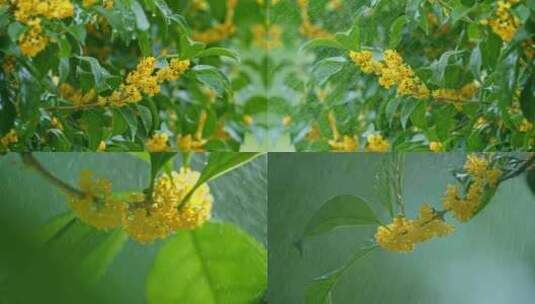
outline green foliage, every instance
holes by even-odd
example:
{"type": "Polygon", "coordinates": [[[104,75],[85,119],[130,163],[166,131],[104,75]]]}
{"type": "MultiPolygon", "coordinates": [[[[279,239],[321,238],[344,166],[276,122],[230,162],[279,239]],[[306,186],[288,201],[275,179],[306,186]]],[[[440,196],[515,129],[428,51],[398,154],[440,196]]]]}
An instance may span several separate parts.
{"type": "Polygon", "coordinates": [[[148,303],[175,303],[179,302],[190,303],[260,303],[267,283],[267,273],[266,250],[257,242],[249,236],[230,224],[211,223],[198,230],[179,232],[161,248],[157,255],[152,269],[147,279],[147,297],[148,303]]]}
{"type": "MultiPolygon", "coordinates": [[[[0,61],[4,65],[0,72],[0,139],[13,130],[19,139],[0,148],[15,151],[135,151],[152,150],[147,141],[156,134],[165,133],[169,136],[168,149],[190,151],[191,147],[180,145],[180,138],[200,132],[199,140],[205,141],[200,149],[210,151],[238,151],[246,134],[251,133],[251,128],[243,123],[244,92],[256,91],[260,95],[265,94],[262,87],[255,87],[248,78],[239,88],[232,85],[237,79],[234,70],[241,68],[240,59],[260,52],[255,48],[251,49],[252,41],[250,33],[251,25],[263,23],[264,13],[253,0],[240,1],[235,9],[222,1],[210,0],[206,11],[196,9],[193,1],[142,0],[114,0],[112,8],[97,0],[92,6],[78,1],[66,1],[73,4],[73,13],[60,20],[40,15],[43,36],[47,37],[46,47],[33,56],[22,51],[20,40],[28,31],[29,25],[15,17],[18,7],[14,4],[0,4],[0,61]],[[164,68],[173,58],[191,61],[191,66],[178,80],[160,83],[160,90],[156,95],[142,94],[141,101],[121,106],[99,104],[99,97],[108,97],[118,90],[141,60],[150,56],[156,57],[156,69],[164,68]],[[200,34],[214,32],[213,26],[227,22],[236,25],[235,29],[216,39],[205,41],[200,34]],[[230,14],[230,10],[255,12],[246,16],[235,13],[230,14]],[[206,122],[200,121],[202,111],[208,113],[206,122]],[[66,94],[65,85],[71,86],[74,93],[66,94]],[[225,13],[234,16],[231,20],[225,20],[225,13]]],[[[251,69],[251,75],[260,75],[263,69],[251,69]]],[[[262,128],[255,133],[263,133],[262,128]]]]}

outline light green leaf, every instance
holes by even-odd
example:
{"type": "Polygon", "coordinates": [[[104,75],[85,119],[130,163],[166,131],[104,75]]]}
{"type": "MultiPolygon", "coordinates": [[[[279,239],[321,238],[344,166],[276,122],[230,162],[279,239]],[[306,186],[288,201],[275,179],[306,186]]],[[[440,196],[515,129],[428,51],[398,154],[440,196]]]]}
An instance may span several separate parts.
{"type": "Polygon", "coordinates": [[[399,17],[398,17],[392,24],[390,28],[389,41],[389,48],[394,49],[400,44],[402,36],[401,35],[404,28],[406,24],[406,17],[407,16],[403,15],[399,17]]]}
{"type": "Polygon", "coordinates": [[[148,304],[173,304],[177,303],[206,304],[233,303],[237,304],[256,303],[260,302],[267,286],[267,260],[265,248],[248,235],[233,225],[220,223],[207,223],[201,228],[190,231],[180,231],[172,238],[166,241],[157,255],[151,271],[147,279],[146,291],[148,304]]]}
{"type": "Polygon", "coordinates": [[[344,45],[343,45],[339,42],[335,40],[326,38],[315,38],[317,39],[312,39],[308,41],[300,47],[300,52],[311,50],[311,49],[316,48],[322,47],[329,48],[341,49],[345,49],[344,45]]]}
{"type": "Polygon", "coordinates": [[[80,265],[80,272],[82,280],[91,285],[95,284],[106,272],[108,268],[127,242],[128,236],[122,229],[118,229],[111,233],[100,243],[95,247],[89,253],[82,261],[80,265]]]}
{"type": "Polygon", "coordinates": [[[195,185],[186,196],[183,201],[182,204],[188,201],[190,197],[198,187],[231,171],[248,163],[261,154],[262,153],[243,152],[239,153],[225,152],[215,152],[210,154],[207,165],[203,170],[199,179],[195,185]]]}
{"type": "Polygon", "coordinates": [[[322,60],[315,64],[312,72],[316,81],[320,86],[324,84],[333,76],[342,70],[347,61],[344,57],[333,57],[327,58],[322,60]]]}
{"type": "Polygon", "coordinates": [[[365,200],[359,197],[351,195],[341,195],[333,198],[324,203],[321,208],[317,211],[309,221],[305,229],[304,237],[310,237],[329,232],[342,227],[359,226],[376,225],[380,224],[376,216],[365,200]]]}
{"type": "Polygon", "coordinates": [[[233,59],[239,62],[240,61],[239,54],[235,51],[226,48],[218,47],[214,47],[212,48],[206,49],[201,51],[194,56],[194,58],[198,58],[214,56],[228,57],[233,59]]]}

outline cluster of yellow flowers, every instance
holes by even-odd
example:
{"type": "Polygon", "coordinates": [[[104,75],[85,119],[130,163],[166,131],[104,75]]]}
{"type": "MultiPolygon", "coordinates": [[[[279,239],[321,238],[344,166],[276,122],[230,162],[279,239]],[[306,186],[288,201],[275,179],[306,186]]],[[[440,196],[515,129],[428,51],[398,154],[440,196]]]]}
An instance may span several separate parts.
{"type": "Polygon", "coordinates": [[[375,235],[376,242],[383,248],[390,251],[401,252],[408,252],[413,251],[417,243],[424,242],[436,237],[442,237],[451,234],[454,230],[453,226],[445,222],[429,204],[423,204],[420,209],[418,217],[413,220],[400,215],[395,217],[391,224],[379,226],[375,235]]]}
{"type": "Polygon", "coordinates": [[[146,202],[144,194],[133,194],[129,197],[120,199],[112,195],[111,183],[106,178],[98,179],[88,170],[81,173],[79,185],[83,195],[72,195],[68,203],[72,209],[82,221],[98,229],[104,230],[115,229],[121,227],[134,239],[141,243],[147,243],[157,239],[161,239],[180,229],[193,229],[199,227],[210,218],[213,200],[209,187],[205,184],[195,190],[187,202],[182,202],[186,197],[200,177],[200,173],[183,167],[180,171],[162,175],[156,179],[151,199],[146,202]]]}
{"type": "Polygon", "coordinates": [[[134,239],[142,243],[147,243],[154,240],[164,238],[179,229],[193,229],[199,227],[210,218],[213,200],[208,186],[204,184],[195,191],[184,205],[180,206],[199,178],[200,174],[187,168],[181,168],[179,172],[173,172],[169,175],[165,174],[161,176],[155,181],[151,204],[148,208],[136,208],[130,211],[128,216],[124,224],[125,231],[134,239]]]}
{"type": "Polygon", "coordinates": [[[18,138],[17,134],[14,129],[11,129],[7,134],[0,138],[0,144],[5,148],[9,147],[10,144],[16,143],[18,142],[18,138]]]}
{"type": "Polygon", "coordinates": [[[458,90],[450,89],[438,89],[433,91],[432,94],[433,98],[437,100],[446,100],[455,102],[459,103],[463,101],[469,100],[479,91],[480,85],[478,81],[474,81],[467,84],[458,90]]]}
{"type": "Polygon", "coordinates": [[[164,152],[168,150],[169,149],[168,142],[168,135],[165,133],[155,133],[151,138],[147,140],[145,144],[148,151],[151,152],[164,152]]]}
{"type": "Polygon", "coordinates": [[[271,25],[267,26],[262,24],[256,24],[251,29],[253,36],[253,43],[258,46],[265,49],[273,49],[282,46],[281,36],[282,34],[282,28],[278,25],[271,25]]]}
{"type": "Polygon", "coordinates": [[[120,227],[127,211],[127,206],[124,202],[117,199],[112,196],[112,190],[110,180],[103,178],[99,179],[94,177],[93,173],[89,171],[83,171],[80,175],[79,185],[84,195],[79,196],[71,195],[69,205],[75,214],[84,222],[99,229],[104,230],[114,229],[120,227]]]}
{"type": "Polygon", "coordinates": [[[368,146],[367,147],[367,151],[370,152],[387,152],[390,148],[390,144],[387,139],[383,138],[383,136],[379,134],[372,134],[367,137],[368,146]]]}
{"type": "Polygon", "coordinates": [[[323,29],[321,26],[315,24],[310,20],[309,9],[309,0],[297,0],[297,2],[301,12],[301,19],[302,19],[299,31],[302,35],[308,38],[328,38],[332,37],[332,34],[323,29]]]}
{"type": "Polygon", "coordinates": [[[357,139],[353,136],[345,135],[341,136],[340,132],[338,130],[337,125],[337,121],[333,111],[328,114],[329,125],[333,134],[333,139],[328,141],[328,143],[333,151],[340,152],[351,152],[358,148],[359,143],[357,139]]]}
{"type": "Polygon", "coordinates": [[[125,82],[109,96],[105,97],[99,95],[98,102],[101,106],[110,105],[118,107],[122,107],[126,105],[139,102],[142,98],[142,93],[152,96],[160,92],[160,84],[166,81],[172,81],[176,80],[182,76],[190,66],[190,61],[186,60],[172,59],[167,67],[161,69],[154,73],[156,59],[153,57],[146,57],[141,60],[137,66],[136,70],[132,71],[128,74],[125,82]]]}
{"type": "Polygon", "coordinates": [[[220,41],[226,39],[235,33],[236,27],[234,21],[235,11],[238,0],[226,0],[227,10],[226,14],[225,19],[222,23],[219,23],[212,27],[202,32],[194,32],[191,37],[195,40],[207,43],[210,43],[220,41]]]}
{"type": "Polygon", "coordinates": [[[209,8],[209,4],[207,0],[192,0],[191,3],[192,10],[197,11],[207,11],[209,8]]]}
{"type": "Polygon", "coordinates": [[[393,86],[397,86],[397,93],[401,96],[411,96],[420,99],[424,99],[430,97],[430,91],[426,86],[415,74],[411,67],[405,64],[401,56],[394,50],[389,49],[384,51],[383,58],[384,58],[383,62],[378,61],[373,59],[373,54],[369,51],[359,51],[361,52],[350,51],[349,55],[352,61],[361,68],[362,71],[367,74],[374,74],[379,76],[379,84],[385,88],[388,89],[393,86]]]}
{"type": "Polygon", "coordinates": [[[478,210],[482,202],[483,196],[487,188],[495,188],[503,172],[499,168],[492,166],[490,160],[484,157],[475,155],[469,155],[463,169],[471,176],[471,181],[464,197],[462,197],[458,186],[454,185],[448,185],[447,190],[443,198],[443,205],[446,210],[451,211],[460,222],[465,222],[471,219],[478,210]]]}
{"type": "Polygon", "coordinates": [[[354,63],[366,74],[374,74],[380,77],[378,81],[381,86],[387,89],[393,86],[397,86],[397,94],[401,96],[410,96],[419,99],[425,99],[432,97],[438,100],[445,100],[459,103],[470,99],[476,94],[480,87],[479,83],[475,81],[464,86],[460,90],[446,89],[438,89],[431,92],[426,86],[415,74],[411,67],[405,64],[403,58],[394,50],[389,49],[384,51],[383,56],[383,62],[374,59],[371,51],[350,51],[349,56],[354,63]]]}
{"type": "Polygon", "coordinates": [[[519,18],[515,16],[511,9],[513,5],[514,5],[520,2],[520,0],[501,0],[497,2],[497,9],[495,14],[495,18],[488,20],[481,20],[481,23],[485,25],[489,25],[494,33],[501,37],[503,41],[509,42],[513,39],[517,32],[520,27],[520,22],[519,18]]]}
{"type": "Polygon", "coordinates": [[[48,43],[48,38],[42,33],[41,22],[41,17],[52,19],[64,19],[72,16],[74,12],[74,7],[70,0],[13,0],[12,3],[15,6],[14,13],[16,20],[28,26],[28,30],[19,37],[19,45],[22,53],[27,56],[34,57],[44,49],[48,43]]]}
{"type": "Polygon", "coordinates": [[[78,106],[82,106],[88,104],[92,104],[96,98],[96,93],[94,89],[89,90],[87,93],[84,93],[80,90],[75,89],[74,87],[67,83],[63,83],[58,88],[59,92],[64,99],[71,101],[74,105],[78,106]]]}
{"type": "Polygon", "coordinates": [[[468,187],[464,196],[461,196],[459,187],[455,185],[448,185],[446,192],[442,200],[444,211],[436,211],[431,205],[427,204],[421,205],[418,217],[414,220],[408,219],[403,215],[396,216],[391,224],[379,226],[375,235],[375,239],[380,246],[390,251],[407,252],[414,250],[416,244],[422,242],[438,237],[446,236],[454,231],[454,227],[444,221],[443,216],[449,212],[452,212],[455,218],[461,222],[466,222],[472,218],[479,209],[484,198],[486,191],[496,188],[502,175],[502,171],[493,163],[491,158],[470,153],[464,165],[464,171],[470,178],[468,187]]]}

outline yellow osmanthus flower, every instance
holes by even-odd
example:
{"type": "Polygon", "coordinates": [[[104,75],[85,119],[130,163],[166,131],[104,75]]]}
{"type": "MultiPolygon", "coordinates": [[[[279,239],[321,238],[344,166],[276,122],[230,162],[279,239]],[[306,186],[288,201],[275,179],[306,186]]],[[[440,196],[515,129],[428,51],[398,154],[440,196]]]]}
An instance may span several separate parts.
{"type": "Polygon", "coordinates": [[[443,143],[434,141],[429,143],[429,149],[433,152],[442,152],[444,151],[444,147],[443,143]]]}
{"type": "Polygon", "coordinates": [[[3,57],[2,68],[6,74],[8,74],[12,73],[15,69],[16,64],[16,60],[14,56],[8,55],[3,57]]]}
{"type": "Polygon", "coordinates": [[[503,173],[500,169],[492,165],[487,158],[474,154],[468,156],[464,165],[464,169],[471,179],[471,181],[463,198],[458,186],[449,185],[443,198],[443,205],[446,210],[453,212],[454,216],[461,222],[465,222],[471,219],[480,207],[485,193],[488,188],[495,188],[498,184],[499,180],[503,173]]]}
{"type": "Polygon", "coordinates": [[[411,96],[418,99],[425,99],[430,96],[430,92],[426,85],[417,77],[411,67],[405,64],[403,58],[394,50],[389,49],[384,51],[383,56],[383,62],[375,60],[372,53],[368,51],[350,51],[349,56],[354,63],[361,68],[362,71],[367,74],[374,74],[379,77],[378,81],[381,86],[387,89],[393,87],[397,87],[397,94],[400,96],[411,96]]]}
{"type": "Polygon", "coordinates": [[[10,144],[17,143],[18,141],[18,137],[16,131],[13,129],[11,129],[7,134],[0,138],[0,142],[2,145],[3,146],[7,148],[10,144]]]}
{"type": "Polygon", "coordinates": [[[23,54],[29,57],[34,57],[43,50],[47,46],[49,39],[42,33],[41,22],[41,17],[52,19],[64,19],[72,16],[74,12],[74,5],[68,0],[17,0],[12,2],[14,5],[14,15],[16,20],[28,26],[28,30],[19,37],[19,46],[23,54]]]}
{"type": "Polygon", "coordinates": [[[195,40],[207,43],[215,42],[227,39],[234,34],[236,30],[236,26],[234,23],[235,11],[238,0],[226,0],[226,4],[227,8],[225,19],[222,23],[219,23],[208,29],[204,31],[200,32],[193,32],[192,37],[195,40]]]}
{"type": "Polygon", "coordinates": [[[15,9],[14,14],[16,19],[21,22],[26,24],[35,17],[41,16],[50,19],[64,19],[72,16],[74,12],[74,7],[70,0],[17,0],[12,2],[15,4],[15,9]]]}
{"type": "Polygon", "coordinates": [[[442,237],[451,234],[454,230],[453,226],[445,222],[438,216],[433,208],[428,204],[422,204],[418,217],[413,220],[400,215],[395,217],[392,223],[387,225],[379,226],[375,235],[376,242],[383,248],[390,251],[399,252],[410,252],[414,250],[417,243],[421,243],[436,237],[442,237]]]}
{"type": "Polygon", "coordinates": [[[524,118],[520,124],[518,128],[519,131],[525,133],[530,132],[533,128],[533,124],[531,122],[524,118]]]}
{"type": "Polygon", "coordinates": [[[151,138],[146,141],[145,145],[148,151],[151,152],[163,152],[168,151],[169,148],[168,143],[168,135],[165,133],[155,133],[151,138]]]}
{"type": "Polygon", "coordinates": [[[183,201],[196,183],[201,174],[188,168],[181,168],[179,172],[173,171],[170,175],[166,174],[162,175],[156,179],[150,204],[146,207],[142,206],[131,210],[126,218],[124,225],[125,231],[134,239],[141,243],[148,243],[157,239],[163,239],[179,229],[194,229],[199,227],[205,222],[210,219],[213,200],[208,185],[204,184],[197,188],[186,202],[183,201]]]}
{"type": "Polygon", "coordinates": [[[504,0],[502,1],[497,1],[497,8],[495,13],[495,17],[488,20],[481,20],[481,23],[485,25],[489,25],[494,33],[501,37],[501,39],[507,42],[511,42],[514,37],[521,26],[519,18],[515,16],[512,10],[512,6],[520,2],[520,0],[504,0]]]}
{"type": "Polygon", "coordinates": [[[208,117],[207,113],[204,109],[200,114],[199,121],[195,134],[188,134],[177,137],[177,144],[181,152],[199,152],[204,151],[204,146],[207,142],[207,140],[203,139],[203,134],[205,125],[208,117]]]}
{"type": "Polygon", "coordinates": [[[101,141],[99,144],[98,149],[97,147],[97,151],[102,152],[103,152],[107,149],[107,145],[105,141],[101,141]]]}
{"type": "Polygon", "coordinates": [[[390,148],[390,144],[387,139],[383,138],[383,136],[379,134],[372,134],[367,137],[367,141],[368,143],[367,147],[367,151],[372,152],[387,152],[390,148]]]}
{"type": "Polygon", "coordinates": [[[289,127],[292,122],[292,117],[289,115],[287,115],[283,117],[281,122],[284,127],[289,127]]]}
{"type": "Polygon", "coordinates": [[[252,26],[251,31],[253,35],[253,43],[258,46],[265,49],[272,49],[277,48],[282,46],[281,35],[282,37],[282,28],[278,25],[268,25],[268,26],[261,24],[257,24],[252,26]]]}
{"type": "Polygon", "coordinates": [[[45,49],[47,45],[49,40],[43,33],[42,35],[41,20],[37,18],[27,21],[28,29],[19,37],[18,41],[21,52],[25,55],[29,57],[34,57],[44,49],[45,49]]]}
{"type": "Polygon", "coordinates": [[[343,0],[329,0],[326,5],[326,9],[329,11],[331,11],[340,10],[343,6],[343,0]]]}
{"type": "Polygon", "coordinates": [[[441,100],[452,101],[456,103],[456,106],[460,106],[461,102],[466,101],[472,99],[479,90],[481,86],[479,82],[475,81],[464,85],[460,90],[448,89],[438,89],[433,91],[432,94],[433,98],[437,100],[441,100]]]}
{"type": "Polygon", "coordinates": [[[192,10],[197,11],[206,11],[208,10],[210,6],[207,0],[192,0],[191,3],[192,10]]]}
{"type": "Polygon", "coordinates": [[[96,93],[94,89],[89,90],[86,94],[79,90],[76,89],[67,83],[62,83],[58,88],[60,94],[63,98],[68,100],[72,102],[75,106],[81,106],[93,103],[96,99],[96,93]]]}
{"type": "Polygon", "coordinates": [[[126,214],[127,208],[127,204],[120,200],[113,197],[111,185],[110,181],[104,178],[101,179],[95,178],[93,173],[89,171],[82,171],[80,175],[79,186],[83,193],[81,196],[70,195],[69,205],[75,214],[84,222],[98,229],[105,230],[113,229],[121,226],[123,220],[126,214]]]}
{"type": "Polygon", "coordinates": [[[172,59],[167,67],[160,69],[155,74],[155,63],[156,59],[153,57],[146,57],[141,59],[136,68],[128,74],[124,83],[109,96],[105,97],[100,96],[98,103],[103,106],[110,105],[117,107],[122,107],[129,104],[136,103],[142,100],[142,93],[152,96],[156,94],[160,91],[160,84],[166,81],[174,81],[181,77],[187,70],[190,66],[190,61],[186,60],[172,59]]]}
{"type": "Polygon", "coordinates": [[[250,115],[244,115],[243,117],[243,121],[246,125],[250,126],[254,124],[254,118],[250,115]]]}

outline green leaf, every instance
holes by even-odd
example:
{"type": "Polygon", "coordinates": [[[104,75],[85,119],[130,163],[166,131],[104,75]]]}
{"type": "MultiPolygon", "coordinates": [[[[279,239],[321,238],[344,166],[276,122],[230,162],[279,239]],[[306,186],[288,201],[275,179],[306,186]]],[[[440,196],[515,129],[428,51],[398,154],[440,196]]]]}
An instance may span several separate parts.
{"type": "Polygon", "coordinates": [[[209,87],[215,90],[219,95],[223,95],[229,88],[230,82],[226,76],[221,72],[212,66],[204,65],[197,65],[192,69],[192,73],[195,78],[209,87]]]}
{"type": "Polygon", "coordinates": [[[521,95],[520,104],[521,102],[521,108],[524,115],[531,123],[535,123],[535,72],[533,72],[529,80],[525,85],[521,95]]]}
{"type": "Polygon", "coordinates": [[[265,248],[248,235],[233,225],[225,223],[205,223],[202,228],[190,231],[180,231],[172,238],[166,241],[158,253],[147,279],[146,291],[148,304],[164,304],[187,303],[194,304],[245,303],[260,303],[267,285],[267,260],[265,248]]]}
{"type": "Polygon", "coordinates": [[[92,57],[82,56],[76,56],[76,58],[89,63],[91,71],[93,77],[97,92],[101,92],[110,88],[106,81],[108,79],[112,77],[107,70],[102,67],[97,59],[92,57]]]}
{"type": "Polygon", "coordinates": [[[332,304],[332,292],[333,288],[347,269],[349,269],[352,265],[378,247],[376,246],[370,246],[358,250],[348,262],[343,266],[341,268],[326,274],[322,276],[317,278],[306,288],[305,301],[306,304],[332,304]]]}
{"type": "Polygon", "coordinates": [[[194,56],[194,58],[200,58],[213,56],[228,57],[233,59],[239,62],[240,61],[239,54],[235,51],[226,48],[218,47],[211,47],[213,48],[206,49],[201,51],[194,56]]]}
{"type": "Polygon", "coordinates": [[[480,48],[479,45],[473,49],[470,57],[469,66],[470,70],[474,76],[475,77],[479,79],[481,77],[482,59],[482,53],[480,48]]]}
{"type": "Polygon", "coordinates": [[[360,26],[359,25],[360,19],[357,17],[351,29],[346,32],[340,33],[336,33],[335,36],[336,40],[345,48],[351,50],[357,51],[360,50],[361,38],[360,26]]]}
{"type": "Polygon", "coordinates": [[[311,237],[332,231],[338,228],[356,226],[378,225],[380,223],[373,211],[365,200],[359,197],[351,195],[341,195],[333,198],[324,203],[320,209],[316,211],[307,224],[304,232],[303,237],[311,237]]]}
{"type": "Polygon", "coordinates": [[[150,28],[150,24],[147,18],[143,9],[143,8],[138,1],[132,1],[131,4],[131,8],[136,18],[136,24],[138,29],[144,31],[148,30],[150,28]]]}
{"type": "Polygon", "coordinates": [[[97,230],[90,226],[82,223],[77,220],[74,223],[69,225],[67,229],[47,242],[45,249],[47,253],[62,260],[63,265],[72,268],[77,277],[85,284],[93,285],[104,275],[111,264],[126,242],[128,236],[120,228],[111,232],[105,232],[97,230]]]}
{"type": "Polygon", "coordinates": [[[122,250],[128,239],[128,235],[121,229],[117,229],[111,233],[101,242],[89,252],[89,253],[82,261],[80,265],[80,272],[82,280],[93,286],[105,273],[115,258],[120,252],[122,250]]]}
{"type": "Polygon", "coordinates": [[[400,44],[402,36],[402,32],[406,24],[406,17],[407,16],[403,15],[399,17],[392,23],[392,24],[390,28],[389,41],[389,48],[394,49],[400,44]]]}
{"type": "Polygon", "coordinates": [[[212,152],[209,157],[207,165],[204,168],[197,182],[184,199],[182,203],[183,204],[188,201],[190,197],[195,191],[199,187],[203,184],[215,179],[231,171],[248,163],[261,154],[262,153],[244,152],[239,153],[225,152],[212,152]]]}
{"type": "Polygon", "coordinates": [[[204,43],[191,40],[187,35],[182,35],[180,38],[180,58],[183,59],[189,59],[194,58],[205,49],[206,45],[204,43]]]}
{"type": "Polygon", "coordinates": [[[169,162],[176,156],[177,152],[166,152],[162,153],[151,153],[150,155],[151,171],[151,181],[153,181],[164,166],[169,162]]]}
{"type": "Polygon", "coordinates": [[[307,51],[316,48],[322,47],[326,48],[345,49],[345,46],[335,40],[327,38],[317,38],[309,40],[300,47],[300,52],[307,51]]]}
{"type": "Polygon", "coordinates": [[[9,36],[12,42],[17,43],[18,41],[19,36],[26,30],[25,26],[18,22],[14,22],[10,24],[7,29],[8,36],[9,36]]]}
{"type": "Polygon", "coordinates": [[[35,235],[35,239],[38,244],[44,244],[47,242],[60,235],[61,232],[68,228],[70,224],[74,222],[77,216],[73,212],[69,211],[52,218],[49,222],[44,225],[37,231],[35,235]]]}
{"type": "Polygon", "coordinates": [[[330,57],[332,58],[327,58],[320,61],[314,65],[312,72],[317,83],[320,86],[326,83],[332,76],[336,74],[342,70],[347,61],[344,57],[330,57]]]}

